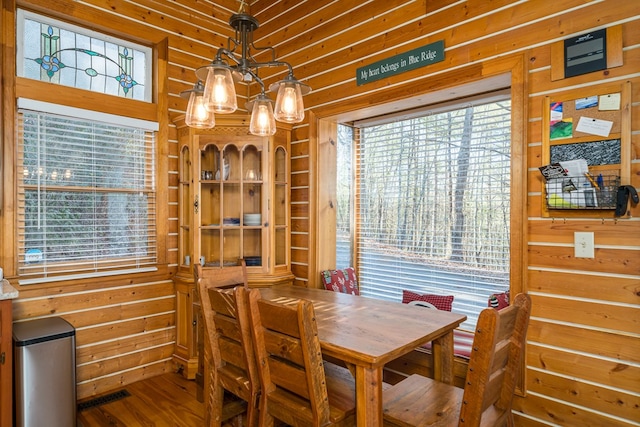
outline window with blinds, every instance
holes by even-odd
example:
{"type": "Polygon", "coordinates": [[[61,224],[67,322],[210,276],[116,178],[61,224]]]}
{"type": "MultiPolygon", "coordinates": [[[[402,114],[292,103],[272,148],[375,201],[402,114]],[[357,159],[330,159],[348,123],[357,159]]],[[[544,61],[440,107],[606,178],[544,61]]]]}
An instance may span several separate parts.
{"type": "MultiPolygon", "coordinates": [[[[412,114],[407,117],[391,118],[355,125],[354,138],[356,181],[355,247],[361,293],[366,296],[401,301],[403,289],[423,293],[454,296],[453,310],[467,314],[469,320],[461,327],[472,330],[482,309],[486,308],[489,295],[509,289],[510,201],[510,100],[506,94],[488,102],[476,101],[472,104],[452,106],[412,114]]],[[[338,170],[350,159],[346,157],[338,160],[338,170]]],[[[338,248],[346,243],[338,239],[338,248]]]]}
{"type": "MultiPolygon", "coordinates": [[[[57,114],[21,108],[18,117],[18,179],[19,236],[18,265],[21,284],[152,270],[156,268],[156,261],[155,148],[153,126],[138,127],[122,121],[131,119],[84,111],[84,117],[57,114]],[[109,119],[107,121],[91,119],[91,116],[109,119]]],[[[50,106],[51,111],[60,111],[66,107],[50,106]]],[[[73,113],[75,109],[65,108],[73,113]]]]}

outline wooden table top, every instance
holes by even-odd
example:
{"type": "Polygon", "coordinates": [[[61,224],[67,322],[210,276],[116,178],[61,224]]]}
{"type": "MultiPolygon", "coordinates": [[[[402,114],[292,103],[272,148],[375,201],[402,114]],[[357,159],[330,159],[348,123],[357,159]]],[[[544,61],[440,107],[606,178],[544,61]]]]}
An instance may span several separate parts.
{"type": "Polygon", "coordinates": [[[279,286],[260,290],[263,298],[283,303],[294,303],[299,299],[305,299],[312,302],[316,313],[319,334],[323,352],[351,363],[362,366],[379,367],[425,343],[450,331],[466,320],[466,316],[462,314],[428,309],[416,306],[317,289],[311,289],[293,286],[279,286]]]}

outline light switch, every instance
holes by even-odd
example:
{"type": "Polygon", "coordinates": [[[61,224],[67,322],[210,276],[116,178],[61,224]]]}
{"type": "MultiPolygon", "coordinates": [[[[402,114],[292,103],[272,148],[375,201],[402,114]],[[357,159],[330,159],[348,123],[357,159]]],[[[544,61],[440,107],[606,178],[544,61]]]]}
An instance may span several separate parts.
{"type": "Polygon", "coordinates": [[[594,232],[574,232],[574,242],[575,258],[595,258],[594,249],[594,232]]]}

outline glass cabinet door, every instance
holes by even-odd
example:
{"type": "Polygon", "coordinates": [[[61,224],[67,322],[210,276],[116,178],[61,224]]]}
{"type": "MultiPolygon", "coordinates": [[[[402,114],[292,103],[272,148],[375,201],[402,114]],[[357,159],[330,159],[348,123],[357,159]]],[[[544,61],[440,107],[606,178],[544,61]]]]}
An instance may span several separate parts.
{"type": "Polygon", "coordinates": [[[274,182],[275,190],[273,211],[274,209],[275,246],[274,250],[275,256],[275,266],[287,265],[287,249],[288,217],[287,215],[289,202],[288,197],[288,191],[287,178],[288,174],[287,167],[287,153],[283,147],[279,147],[275,149],[274,174],[274,182]]]}
{"type": "Polygon", "coordinates": [[[222,266],[226,266],[237,265],[238,259],[242,256],[241,247],[241,228],[240,230],[242,196],[241,192],[242,174],[240,158],[240,151],[237,146],[229,144],[224,147],[220,176],[222,189],[222,235],[220,251],[221,256],[219,261],[222,266]]]}
{"type": "Polygon", "coordinates": [[[193,262],[198,262],[202,265],[216,265],[220,260],[220,247],[221,205],[221,192],[219,181],[215,178],[219,175],[221,160],[221,154],[216,145],[210,144],[200,148],[200,165],[199,169],[200,173],[199,180],[200,188],[198,206],[199,212],[200,244],[199,259],[193,262]]]}
{"type": "Polygon", "coordinates": [[[193,179],[192,178],[192,170],[190,149],[187,144],[181,148],[179,160],[179,228],[179,244],[178,253],[180,258],[178,262],[179,265],[188,267],[191,263],[192,259],[192,238],[191,227],[193,223],[192,188],[193,179]]]}
{"type": "Polygon", "coordinates": [[[242,252],[245,262],[248,267],[262,267],[263,244],[264,220],[263,214],[264,208],[263,190],[262,169],[262,148],[252,144],[248,144],[243,148],[242,157],[242,170],[243,174],[242,191],[242,252]]]}
{"type": "Polygon", "coordinates": [[[261,269],[267,264],[262,262],[266,230],[265,221],[266,216],[264,193],[262,146],[256,142],[243,145],[217,142],[201,146],[200,161],[200,257],[197,261],[206,266],[227,266],[236,265],[239,258],[244,258],[248,267],[257,267],[261,269]]]}

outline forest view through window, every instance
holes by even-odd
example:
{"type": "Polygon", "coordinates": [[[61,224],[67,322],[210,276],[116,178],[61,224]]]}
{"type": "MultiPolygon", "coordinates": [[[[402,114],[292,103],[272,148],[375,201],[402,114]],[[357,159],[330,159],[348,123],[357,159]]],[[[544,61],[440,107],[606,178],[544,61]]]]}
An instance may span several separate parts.
{"type": "Polygon", "coordinates": [[[342,125],[338,128],[337,227],[337,267],[356,264],[362,296],[401,301],[403,289],[419,293],[454,296],[453,311],[464,313],[469,318],[461,327],[472,331],[480,311],[487,307],[489,295],[509,290],[510,244],[510,125],[511,105],[507,94],[490,100],[421,112],[400,120],[391,118],[348,126],[342,125]],[[356,169],[354,174],[355,182],[350,179],[352,167],[356,169]]]}

